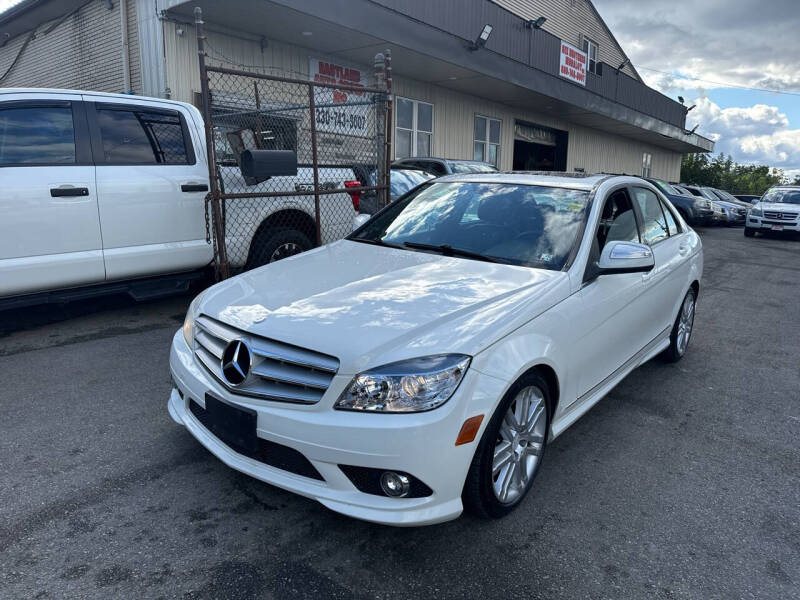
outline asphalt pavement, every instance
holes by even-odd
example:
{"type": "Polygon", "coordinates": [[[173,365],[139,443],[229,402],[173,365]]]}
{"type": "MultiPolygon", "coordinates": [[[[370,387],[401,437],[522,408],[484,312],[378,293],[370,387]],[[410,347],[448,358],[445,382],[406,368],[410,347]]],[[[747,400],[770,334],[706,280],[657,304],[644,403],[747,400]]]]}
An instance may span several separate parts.
{"type": "Polygon", "coordinates": [[[773,238],[744,239],[741,229],[703,229],[706,269],[697,308],[696,327],[687,357],[675,366],[653,360],[636,371],[550,446],[533,490],[516,512],[501,521],[482,521],[469,516],[439,526],[401,530],[353,520],[229,469],[205,450],[167,414],[169,344],[191,298],[187,295],[144,304],[116,298],[0,313],[0,598],[527,598],[786,599],[800,596],[800,240],[773,238]]]}

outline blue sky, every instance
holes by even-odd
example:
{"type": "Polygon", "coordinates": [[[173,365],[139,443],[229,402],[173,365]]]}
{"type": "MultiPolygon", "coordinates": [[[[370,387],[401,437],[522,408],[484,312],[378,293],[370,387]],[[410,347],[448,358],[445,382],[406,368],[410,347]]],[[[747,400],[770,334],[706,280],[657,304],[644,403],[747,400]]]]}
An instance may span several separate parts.
{"type": "Polygon", "coordinates": [[[697,132],[716,140],[716,152],[730,153],[737,162],[765,164],[783,169],[790,176],[800,176],[800,37],[800,0],[649,0],[645,2],[630,0],[594,0],[597,8],[647,83],[671,97],[684,96],[687,105],[698,105],[688,115],[687,128],[698,126],[697,132]],[[746,90],[736,86],[773,89],[784,93],[746,90]]]}

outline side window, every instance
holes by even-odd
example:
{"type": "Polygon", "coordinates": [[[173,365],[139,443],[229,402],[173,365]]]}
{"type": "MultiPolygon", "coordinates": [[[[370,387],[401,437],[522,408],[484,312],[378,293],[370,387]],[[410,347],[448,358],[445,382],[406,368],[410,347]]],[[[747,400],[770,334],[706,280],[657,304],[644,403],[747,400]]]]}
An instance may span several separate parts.
{"type": "Polygon", "coordinates": [[[667,205],[662,202],[662,209],[665,215],[669,233],[670,236],[674,236],[681,232],[680,226],[678,225],[676,220],[673,214],[667,205]]]}
{"type": "Polygon", "coordinates": [[[652,245],[668,237],[669,231],[664,213],[659,200],[655,193],[650,190],[643,188],[633,188],[633,194],[638,205],[643,219],[641,226],[641,234],[644,243],[652,245]]]}
{"type": "Polygon", "coordinates": [[[640,241],[633,206],[625,189],[615,192],[607,199],[599,222],[597,234],[598,255],[609,241],[626,241],[638,243],[640,241]]]}
{"type": "Polygon", "coordinates": [[[19,106],[11,108],[0,108],[0,165],[72,164],[76,163],[76,149],[72,110],[70,106],[19,106]]]}
{"type": "Polygon", "coordinates": [[[97,108],[97,117],[101,135],[103,153],[106,163],[117,164],[157,164],[180,165],[190,164],[190,160],[181,120],[178,113],[149,111],[143,108],[137,109],[97,108]]]}
{"type": "Polygon", "coordinates": [[[447,171],[444,165],[438,162],[426,162],[425,165],[425,169],[435,175],[438,176],[446,175],[447,171]]]}

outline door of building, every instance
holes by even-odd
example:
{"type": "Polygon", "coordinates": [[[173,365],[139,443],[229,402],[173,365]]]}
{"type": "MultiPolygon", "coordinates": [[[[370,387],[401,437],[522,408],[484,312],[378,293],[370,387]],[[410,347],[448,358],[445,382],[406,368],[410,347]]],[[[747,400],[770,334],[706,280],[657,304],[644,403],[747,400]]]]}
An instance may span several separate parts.
{"type": "Polygon", "coordinates": [[[516,120],[514,145],[513,170],[536,171],[566,171],[568,132],[516,120]]]}

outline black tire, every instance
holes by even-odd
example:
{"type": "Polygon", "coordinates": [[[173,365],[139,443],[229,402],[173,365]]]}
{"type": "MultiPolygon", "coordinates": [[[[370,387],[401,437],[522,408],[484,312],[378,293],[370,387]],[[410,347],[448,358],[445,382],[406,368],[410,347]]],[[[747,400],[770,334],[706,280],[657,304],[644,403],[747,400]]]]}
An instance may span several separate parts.
{"type": "Polygon", "coordinates": [[[755,236],[755,229],[745,226],[744,231],[744,235],[745,237],[749,237],[751,238],[755,236]]]}
{"type": "Polygon", "coordinates": [[[462,499],[467,510],[479,518],[501,518],[515,509],[527,495],[531,488],[543,461],[549,429],[552,403],[547,383],[538,373],[532,372],[521,377],[505,394],[484,431],[475,453],[466,478],[462,494],[462,499]],[[545,409],[543,415],[545,422],[545,433],[539,453],[539,459],[523,493],[512,502],[502,503],[496,496],[494,490],[493,462],[495,446],[499,439],[500,429],[505,415],[520,391],[528,387],[535,387],[539,389],[544,399],[545,409]]]}
{"type": "Polygon", "coordinates": [[[312,244],[306,235],[299,231],[294,229],[278,227],[273,227],[259,232],[253,239],[246,268],[251,269],[312,249],[312,244]]]}
{"type": "Polygon", "coordinates": [[[693,329],[696,301],[696,295],[694,289],[690,288],[685,296],[677,315],[670,335],[670,346],[663,352],[662,357],[666,362],[678,362],[686,353],[693,329]],[[688,299],[691,299],[692,306],[689,327],[688,336],[682,348],[679,339],[679,333],[683,312],[688,299]]]}

